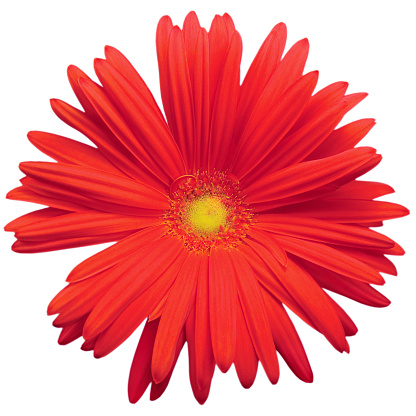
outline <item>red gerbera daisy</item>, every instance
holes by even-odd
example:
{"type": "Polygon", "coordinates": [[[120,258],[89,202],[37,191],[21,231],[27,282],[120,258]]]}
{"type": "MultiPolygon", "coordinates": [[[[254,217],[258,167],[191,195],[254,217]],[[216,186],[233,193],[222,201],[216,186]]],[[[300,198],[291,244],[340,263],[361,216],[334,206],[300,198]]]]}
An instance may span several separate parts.
{"type": "Polygon", "coordinates": [[[355,147],[374,125],[374,119],[362,119],[336,129],[345,114],[365,97],[364,93],[345,95],[348,83],[336,82],[314,94],[318,72],[303,73],[308,53],[307,39],[295,43],[282,58],[286,39],[286,26],[281,23],[272,28],[240,86],[241,39],[229,15],[215,17],[208,33],[200,24],[194,12],[186,17],[182,31],[166,16],[161,19],[157,30],[157,49],[165,119],[145,83],[126,58],[114,48],[105,47],[106,58],[94,61],[100,86],[73,65],[67,69],[70,82],[84,112],[56,99],[50,102],[57,117],[89,138],[95,147],[46,132],[29,132],[29,141],[57,162],[22,162],[21,169],[26,175],[21,186],[10,192],[7,198],[32,202],[48,206],[18,218],[5,227],[18,238],[12,249],[18,252],[40,252],[117,241],[113,245],[79,264],[66,279],[70,283],[49,303],[48,314],[59,314],[53,324],[63,329],[58,342],[63,345],[84,336],[83,350],[93,350],[96,358],[107,355],[128,338],[143,321],[147,319],[129,374],[129,401],[136,402],[151,383],[151,400],[159,397],[166,388],[180,352],[187,341],[191,384],[195,397],[201,404],[207,399],[215,366],[225,373],[233,363],[243,387],[250,387],[254,381],[259,360],[272,384],[280,378],[276,349],[297,377],[311,383],[313,375],[301,341],[286,311],[287,307],[324,336],[339,352],[350,351],[346,337],[356,334],[356,327],[347,314],[323,289],[329,290],[370,306],[385,307],[390,302],[370,285],[385,283],[380,273],[396,274],[395,266],[384,256],[405,253],[397,243],[370,228],[382,225],[382,221],[409,214],[401,205],[373,200],[394,190],[386,184],[356,180],[382,160],[371,147],[355,147]]]}

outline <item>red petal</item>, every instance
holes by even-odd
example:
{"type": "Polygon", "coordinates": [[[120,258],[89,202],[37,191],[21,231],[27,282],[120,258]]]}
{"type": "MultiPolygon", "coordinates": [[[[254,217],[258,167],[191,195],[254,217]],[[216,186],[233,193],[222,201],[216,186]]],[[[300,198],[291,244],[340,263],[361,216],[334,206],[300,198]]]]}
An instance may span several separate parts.
{"type": "Polygon", "coordinates": [[[172,125],[171,105],[169,95],[168,66],[167,61],[169,40],[171,29],[172,31],[173,25],[169,16],[163,16],[158,23],[156,35],[157,56],[159,67],[159,73],[161,94],[166,117],[170,126],[172,125]]]}
{"type": "Polygon", "coordinates": [[[42,181],[46,181],[51,184],[66,188],[72,191],[91,198],[117,205],[121,204],[134,207],[159,210],[169,208],[168,200],[166,195],[147,185],[124,177],[114,175],[85,167],[45,162],[24,162],[20,164],[20,169],[30,177],[42,181]]]}
{"type": "Polygon", "coordinates": [[[79,85],[79,78],[89,78],[85,73],[74,65],[70,65],[67,70],[68,79],[75,94],[78,100],[84,109],[87,116],[92,119],[99,124],[101,121],[98,115],[79,85]]]}
{"type": "Polygon", "coordinates": [[[312,96],[304,111],[290,131],[289,134],[291,134],[300,128],[310,123],[317,117],[338,103],[343,98],[348,86],[348,82],[336,82],[331,84],[320,90],[312,96]]]}
{"type": "Polygon", "coordinates": [[[269,379],[273,384],[277,383],[279,376],[279,367],[275,350],[272,336],[261,292],[256,279],[250,266],[247,262],[243,254],[236,250],[230,256],[234,266],[239,298],[249,332],[258,357],[262,364],[269,379]]]}
{"type": "Polygon", "coordinates": [[[409,214],[409,210],[401,205],[393,203],[381,201],[354,200],[346,199],[330,199],[323,198],[315,201],[302,203],[297,206],[279,208],[278,212],[287,215],[303,217],[311,217],[327,221],[345,223],[363,223],[386,220],[405,216],[409,214]]]}
{"type": "Polygon", "coordinates": [[[279,352],[295,375],[304,382],[313,382],[313,374],[308,359],[301,341],[293,324],[282,304],[277,300],[266,290],[262,292],[267,309],[270,325],[277,351],[279,352]]]}
{"type": "MultiPolygon", "coordinates": [[[[358,330],[356,326],[352,320],[342,308],[329,296],[327,296],[328,299],[339,317],[344,330],[346,336],[351,336],[355,335],[358,331],[358,330]]],[[[347,347],[346,352],[349,353],[349,347],[347,347]]]]}
{"type": "Polygon", "coordinates": [[[353,148],[360,142],[375,125],[375,120],[371,118],[355,121],[337,129],[330,135],[327,138],[317,149],[309,155],[307,159],[310,160],[319,159],[337,154],[353,148]]]}
{"type": "Polygon", "coordinates": [[[345,334],[338,316],[332,305],[328,300],[328,296],[311,277],[308,273],[296,264],[295,262],[288,258],[288,266],[286,270],[280,273],[278,277],[280,281],[294,297],[295,299],[302,307],[319,330],[337,350],[341,352],[345,351],[345,334]]]}
{"type": "Polygon", "coordinates": [[[161,218],[145,217],[124,217],[114,214],[110,214],[91,211],[84,211],[86,212],[70,213],[56,217],[48,218],[36,223],[27,225],[23,227],[16,232],[16,238],[35,241],[46,240],[75,238],[119,233],[129,231],[133,232],[139,229],[162,224],[161,218]]]}
{"type": "Polygon", "coordinates": [[[166,389],[168,385],[175,366],[181,351],[184,345],[185,341],[185,332],[186,331],[182,330],[176,345],[174,358],[172,366],[168,374],[162,382],[158,383],[152,381],[150,396],[150,400],[152,401],[156,400],[163,394],[166,389]]]}
{"type": "Polygon", "coordinates": [[[273,149],[289,130],[301,113],[306,104],[309,99],[316,84],[318,76],[318,72],[311,72],[292,84],[272,108],[263,109],[261,118],[258,122],[250,135],[246,136],[247,126],[244,135],[238,145],[231,171],[240,179],[248,173],[262,161],[273,149]]]}
{"type": "Polygon", "coordinates": [[[95,169],[118,175],[122,175],[124,174],[111,163],[95,148],[74,140],[53,134],[36,131],[32,131],[28,133],[28,138],[32,144],[44,153],[59,162],[67,164],[72,164],[89,167],[95,169]]]}
{"type": "Polygon", "coordinates": [[[51,106],[56,115],[67,124],[77,130],[84,135],[94,143],[102,154],[119,169],[132,178],[149,182],[154,182],[150,175],[143,171],[140,164],[138,162],[109,130],[103,125],[98,125],[85,114],[77,109],[62,101],[55,99],[51,101],[51,106]]]}
{"type": "Polygon", "coordinates": [[[383,235],[371,230],[356,226],[337,224],[310,218],[301,218],[286,216],[282,216],[278,214],[261,214],[256,217],[256,222],[255,226],[264,230],[274,233],[315,241],[331,244],[367,248],[389,248],[394,246],[394,241],[383,235]]]}
{"type": "Polygon", "coordinates": [[[116,49],[110,46],[105,46],[105,54],[106,60],[130,82],[138,91],[153,109],[159,116],[162,122],[164,122],[164,118],[151,92],[141,77],[132,65],[122,53],[116,49]]]}
{"type": "MultiPolygon", "coordinates": [[[[281,101],[283,95],[292,85],[296,81],[301,77],[308,54],[309,46],[307,39],[303,39],[295,44],[287,53],[270,78],[260,95],[251,113],[246,121],[246,125],[244,130],[241,134],[241,140],[240,145],[244,144],[248,138],[263,121],[265,116],[269,113],[273,112],[273,108],[281,101]]],[[[308,99],[312,93],[311,90],[308,99]]],[[[315,76],[317,79],[317,72],[315,76]]],[[[296,121],[295,119],[292,124],[296,121]]]]}
{"type": "Polygon", "coordinates": [[[221,170],[225,161],[232,138],[238,97],[240,78],[240,65],[242,53],[242,41],[238,32],[234,32],[231,38],[229,48],[224,63],[224,69],[219,77],[217,90],[213,104],[211,120],[210,139],[208,166],[210,171],[216,169],[221,170]]]}
{"type": "Polygon", "coordinates": [[[194,59],[193,71],[190,72],[192,82],[194,108],[195,134],[195,157],[194,164],[195,169],[202,168],[206,170],[208,166],[209,144],[210,116],[209,87],[209,46],[208,35],[205,29],[201,29],[198,36],[194,59]]]}
{"type": "Polygon", "coordinates": [[[275,234],[271,234],[284,248],[287,251],[299,257],[348,277],[368,283],[380,284],[384,284],[384,280],[379,273],[370,267],[356,259],[326,245],[309,241],[275,234]]]}
{"type": "Polygon", "coordinates": [[[287,267],[287,257],[286,253],[283,249],[280,244],[276,244],[276,241],[269,237],[268,233],[264,232],[254,227],[258,225],[257,224],[249,230],[248,231],[248,235],[256,241],[254,241],[245,238],[244,242],[249,245],[262,257],[268,257],[266,251],[270,252],[273,256],[283,267],[287,267]]]}
{"type": "Polygon", "coordinates": [[[234,363],[238,378],[241,384],[245,388],[250,388],[254,382],[256,377],[258,365],[258,359],[248,330],[246,321],[244,317],[240,302],[237,302],[236,308],[237,326],[237,342],[234,363]]]}
{"type": "Polygon", "coordinates": [[[320,286],[333,292],[349,298],[369,306],[376,307],[385,307],[389,305],[390,301],[380,293],[369,285],[369,284],[350,279],[337,273],[331,271],[310,263],[304,265],[320,286]]]}
{"type": "Polygon", "coordinates": [[[234,359],[236,347],[236,301],[237,303],[236,273],[233,267],[231,255],[228,251],[217,249],[213,249],[210,254],[209,263],[209,303],[210,323],[213,351],[216,363],[222,372],[228,371],[234,359]]]}
{"type": "Polygon", "coordinates": [[[62,345],[66,345],[81,337],[82,335],[82,329],[85,322],[86,317],[82,319],[71,325],[69,325],[63,328],[60,335],[58,339],[58,344],[62,345]]]}
{"type": "Polygon", "coordinates": [[[195,397],[199,404],[203,404],[206,400],[208,398],[213,371],[210,378],[202,389],[199,387],[197,374],[198,372],[197,365],[198,367],[195,333],[195,307],[189,315],[186,322],[186,339],[188,343],[189,367],[189,376],[193,393],[195,397]]]}
{"type": "Polygon", "coordinates": [[[75,238],[59,240],[58,239],[47,241],[26,241],[18,240],[12,245],[12,250],[19,253],[33,253],[44,252],[67,249],[111,242],[120,240],[130,235],[131,231],[127,232],[120,232],[109,234],[75,238]]]}
{"type": "Polygon", "coordinates": [[[215,15],[208,33],[209,43],[209,60],[210,64],[209,71],[210,100],[211,106],[213,105],[220,77],[224,67],[224,64],[232,35],[234,31],[232,21],[228,15],[221,16],[215,15]]]}
{"type": "MultiPolygon", "coordinates": [[[[134,125],[130,125],[125,119],[124,115],[108,97],[103,89],[87,79],[81,79],[80,84],[84,92],[107,127],[120,143],[134,158],[141,165],[145,166],[145,169],[152,173],[161,181],[166,184],[169,183],[169,179],[164,169],[159,165],[155,159],[155,155],[146,150],[142,139],[134,125]]],[[[116,72],[108,63],[106,68],[111,68],[116,72]]]]}
{"type": "Polygon", "coordinates": [[[153,380],[158,383],[165,379],[171,368],[174,362],[175,347],[180,334],[184,326],[187,316],[194,304],[194,299],[199,269],[200,269],[201,257],[190,251],[188,257],[184,264],[171,290],[162,314],[152,357],[152,372],[153,380]]]}
{"type": "MultiPolygon", "coordinates": [[[[106,94],[114,101],[140,141],[149,155],[155,159],[169,176],[173,179],[185,173],[185,169],[182,156],[175,142],[165,121],[160,118],[160,114],[148,103],[145,97],[128,82],[121,74],[105,61],[96,59],[95,64],[96,73],[104,87],[106,94]]],[[[135,145],[131,141],[129,149],[135,145]]]]}
{"type": "Polygon", "coordinates": [[[163,225],[149,228],[138,232],[88,258],[76,266],[71,272],[67,278],[67,282],[74,282],[82,280],[109,268],[123,260],[144,246],[153,242],[162,237],[167,232],[167,228],[163,225]]]}
{"type": "Polygon", "coordinates": [[[194,118],[194,111],[191,84],[183,35],[179,28],[175,26],[170,33],[168,52],[167,56],[168,68],[168,81],[169,83],[168,96],[171,112],[170,127],[188,168],[188,171],[193,171],[194,155],[195,151],[194,118]]]}
{"type": "Polygon", "coordinates": [[[292,165],[294,165],[301,161],[319,145],[334,129],[341,120],[346,112],[347,104],[342,101],[330,108],[293,133],[285,137],[276,147],[266,162],[266,167],[261,167],[261,171],[257,175],[259,176],[274,172],[292,165]]]}
{"type": "Polygon", "coordinates": [[[169,266],[176,258],[182,249],[182,243],[178,240],[167,237],[151,243],[143,248],[137,253],[140,259],[135,256],[130,256],[125,262],[130,266],[127,270],[112,288],[100,301],[89,316],[85,325],[83,335],[87,339],[97,335],[108,327],[118,316],[123,310],[152,284],[169,266]]]}
{"type": "Polygon", "coordinates": [[[371,162],[372,164],[367,171],[380,161],[380,156],[375,154],[375,150],[367,147],[350,150],[338,155],[315,161],[303,162],[279,171],[260,179],[251,185],[246,189],[247,195],[247,203],[254,203],[271,201],[295,195],[312,190],[335,181],[347,175],[353,175],[357,172],[364,174],[359,169],[366,163],[371,162]]]}
{"type": "Polygon", "coordinates": [[[100,358],[110,353],[128,338],[144,320],[154,309],[169,290],[175,280],[186,257],[185,251],[179,255],[179,256],[157,280],[146,290],[137,297],[117,318],[110,327],[101,333],[94,348],[94,357],[100,358]]]}
{"type": "Polygon", "coordinates": [[[69,211],[80,211],[87,210],[88,208],[78,204],[71,202],[63,200],[53,198],[38,194],[36,192],[32,191],[25,187],[21,186],[16,188],[9,192],[6,196],[7,199],[25,201],[49,206],[57,209],[69,211]]]}
{"type": "Polygon", "coordinates": [[[50,208],[45,208],[35,211],[34,211],[19,217],[9,223],[4,227],[5,231],[13,232],[18,230],[23,227],[46,220],[59,216],[66,214],[69,212],[60,209],[50,208]]]}
{"type": "Polygon", "coordinates": [[[344,247],[340,247],[339,250],[349,255],[358,259],[364,263],[367,264],[373,268],[378,271],[396,276],[397,272],[396,268],[393,263],[382,254],[377,251],[362,250],[344,247]]]}
{"type": "Polygon", "coordinates": [[[236,121],[236,129],[234,134],[236,138],[240,137],[255,106],[266,85],[279,63],[282,56],[286,41],[287,33],[286,27],[284,23],[280,23],[274,27],[261,46],[248,71],[241,86],[236,121]]]}
{"type": "Polygon", "coordinates": [[[212,346],[210,328],[209,303],[209,256],[204,256],[201,262],[200,272],[198,278],[195,308],[195,341],[196,379],[198,387],[204,391],[210,384],[215,368],[215,363],[212,346]]]}
{"type": "Polygon", "coordinates": [[[155,338],[158,327],[159,321],[153,321],[151,322],[147,322],[145,326],[135,353],[131,367],[128,384],[128,391],[129,401],[132,403],[136,403],[141,397],[152,380],[151,373],[151,360],[155,338]]]}
{"type": "Polygon", "coordinates": [[[183,36],[184,40],[189,71],[192,85],[194,77],[193,77],[195,61],[195,55],[197,52],[197,41],[201,28],[198,18],[195,12],[191,11],[186,17],[183,24],[183,36]]]}

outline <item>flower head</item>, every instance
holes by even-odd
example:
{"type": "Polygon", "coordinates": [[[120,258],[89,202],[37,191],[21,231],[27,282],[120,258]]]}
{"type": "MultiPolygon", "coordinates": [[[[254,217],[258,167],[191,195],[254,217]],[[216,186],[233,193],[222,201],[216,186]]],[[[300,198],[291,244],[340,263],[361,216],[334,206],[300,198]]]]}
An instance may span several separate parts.
{"type": "Polygon", "coordinates": [[[300,40],[284,54],[287,27],[281,23],[274,27],[264,42],[240,86],[241,39],[229,15],[215,17],[208,32],[201,27],[194,12],[186,17],[182,31],[165,15],[157,27],[157,49],[164,116],[142,78],[120,52],[108,46],[105,50],[105,59],[97,59],[94,66],[100,85],[74,66],[68,68],[69,80],[83,111],[58,100],[51,100],[52,109],[61,120],[86,136],[94,146],[45,132],[29,132],[29,141],[56,162],[24,162],[20,166],[25,176],[21,186],[11,191],[7,197],[48,206],[12,221],[5,229],[16,233],[15,251],[24,253],[48,251],[108,242],[117,242],[77,265],[67,277],[68,285],[49,303],[48,314],[57,316],[53,324],[62,329],[59,344],[66,344],[84,336],[83,350],[93,350],[97,359],[112,352],[146,320],[129,375],[129,399],[135,403],[151,383],[151,399],[156,399],[164,392],[184,343],[188,346],[191,387],[199,403],[206,401],[216,365],[224,373],[234,364],[241,384],[247,388],[254,382],[259,360],[272,384],[280,378],[277,351],[298,378],[309,383],[314,378],[306,355],[287,308],[324,336],[339,352],[350,351],[346,337],[356,334],[357,328],[347,314],[323,289],[374,307],[388,306],[389,301],[371,286],[385,283],[380,273],[396,274],[394,264],[384,256],[405,253],[393,240],[371,229],[382,225],[382,221],[409,214],[405,207],[375,199],[394,191],[389,185],[356,179],[375,167],[382,159],[372,147],[355,147],[374,125],[374,119],[362,119],[337,128],[346,113],[366,97],[366,93],[346,94],[347,82],[336,82],[314,93],[318,78],[317,71],[303,74],[308,52],[308,40],[300,40]]]}

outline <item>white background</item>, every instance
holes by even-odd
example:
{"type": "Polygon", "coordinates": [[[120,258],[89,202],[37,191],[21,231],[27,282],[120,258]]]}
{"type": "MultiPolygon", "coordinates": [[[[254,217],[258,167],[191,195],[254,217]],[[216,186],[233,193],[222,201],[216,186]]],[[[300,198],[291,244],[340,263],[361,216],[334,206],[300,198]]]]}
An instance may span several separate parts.
{"type": "MultiPolygon", "coordinates": [[[[363,142],[378,149],[385,159],[368,177],[391,184],[397,192],[385,199],[403,204],[415,212],[415,42],[413,1],[292,1],[156,1],[37,1],[4,2],[0,14],[1,70],[1,223],[4,224],[36,207],[29,204],[3,200],[7,191],[17,186],[21,175],[17,164],[24,160],[47,160],[24,138],[29,130],[44,130],[76,138],[80,138],[55,117],[49,107],[48,99],[54,97],[76,104],[66,78],[66,66],[74,63],[92,76],[92,58],[103,57],[103,47],[107,44],[117,47],[132,61],[159,100],[158,78],[154,37],[158,18],[168,13],[176,24],[181,25],[187,12],[195,9],[203,25],[208,28],[215,14],[230,13],[243,39],[243,74],[271,28],[281,20],[288,25],[289,45],[306,36],[310,39],[311,49],[307,70],[320,69],[319,88],[337,80],[350,81],[349,92],[367,91],[371,95],[351,113],[345,121],[366,117],[375,117],[378,123],[363,142]]],[[[147,393],[136,406],[129,404],[127,398],[127,379],[131,361],[140,334],[139,330],[124,344],[108,357],[98,360],[80,350],[80,340],[66,347],[57,345],[58,330],[51,326],[52,318],[46,316],[46,305],[63,286],[66,275],[79,262],[100,249],[96,247],[33,255],[14,254],[9,249],[14,239],[11,234],[1,233],[1,354],[0,414],[5,415],[134,415],[196,414],[365,415],[415,415],[415,327],[414,216],[386,223],[383,232],[401,243],[409,254],[395,260],[399,273],[399,277],[387,277],[387,284],[380,289],[393,303],[386,309],[374,309],[337,297],[359,327],[358,335],[350,339],[351,354],[338,354],[324,338],[295,318],[315,375],[312,386],[297,380],[282,361],[280,382],[275,386],[270,385],[261,368],[253,388],[245,390],[240,386],[233,369],[224,375],[216,370],[209,399],[204,406],[196,404],[189,385],[187,357],[184,349],[167,392],[156,402],[150,402],[147,393]]]]}

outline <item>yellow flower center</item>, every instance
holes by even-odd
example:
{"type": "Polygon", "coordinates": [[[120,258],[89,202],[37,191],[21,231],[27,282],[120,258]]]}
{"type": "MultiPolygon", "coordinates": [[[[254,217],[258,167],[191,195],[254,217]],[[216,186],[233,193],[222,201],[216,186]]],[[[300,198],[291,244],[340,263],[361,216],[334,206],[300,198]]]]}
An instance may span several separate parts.
{"type": "Polygon", "coordinates": [[[221,202],[220,198],[216,196],[204,196],[194,201],[191,202],[187,211],[184,216],[184,219],[197,234],[204,235],[213,233],[219,231],[221,227],[226,228],[228,211],[221,202]]]}
{"type": "Polygon", "coordinates": [[[165,222],[169,229],[168,233],[175,236],[183,241],[185,247],[192,251],[206,252],[214,248],[222,247],[230,249],[238,246],[246,236],[246,231],[250,226],[253,216],[252,210],[244,201],[244,197],[241,196],[238,181],[225,172],[217,172],[209,173],[202,171],[198,171],[194,174],[181,176],[174,181],[170,189],[170,200],[171,206],[164,216],[165,222]]]}

